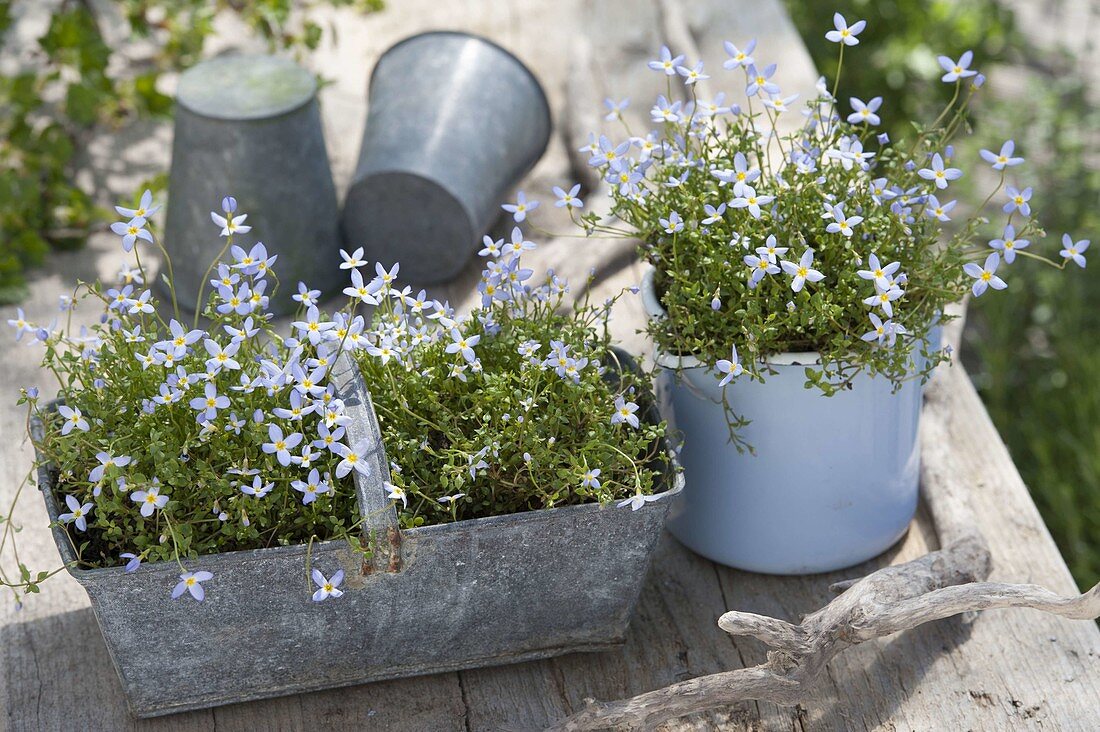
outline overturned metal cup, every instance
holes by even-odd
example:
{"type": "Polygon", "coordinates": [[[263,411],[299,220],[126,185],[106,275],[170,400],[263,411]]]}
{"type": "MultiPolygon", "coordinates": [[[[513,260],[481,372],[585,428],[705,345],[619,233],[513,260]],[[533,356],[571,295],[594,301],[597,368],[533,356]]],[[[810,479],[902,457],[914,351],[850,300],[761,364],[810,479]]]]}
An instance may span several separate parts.
{"type": "Polygon", "coordinates": [[[270,255],[277,255],[282,285],[269,310],[280,313],[293,310],[292,296],[299,280],[328,294],[337,290],[340,280],[338,206],[324,141],[314,76],[289,59],[270,56],[236,55],[210,59],[186,71],[179,80],[164,245],[172,259],[178,303],[194,312],[201,285],[204,302],[211,289],[204,281],[207,269],[225,244],[210,216],[226,195],[234,196],[253,231],[234,235],[233,243],[247,248],[262,239],[270,255]]]}
{"type": "Polygon", "coordinates": [[[407,280],[426,284],[446,281],[458,274],[478,247],[478,242],[500,213],[501,200],[544,154],[552,127],[548,101],[537,79],[514,55],[490,41],[466,33],[439,31],[408,37],[384,53],[374,69],[369,86],[369,111],[357,167],[342,211],[343,236],[349,247],[364,247],[367,259],[385,263],[400,262],[402,274],[407,280]]]}

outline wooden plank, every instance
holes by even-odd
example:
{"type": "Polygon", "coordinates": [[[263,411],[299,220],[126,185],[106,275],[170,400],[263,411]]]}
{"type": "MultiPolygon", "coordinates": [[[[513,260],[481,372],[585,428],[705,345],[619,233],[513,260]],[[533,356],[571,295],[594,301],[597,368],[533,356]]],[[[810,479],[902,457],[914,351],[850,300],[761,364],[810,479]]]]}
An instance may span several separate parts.
{"type": "MultiPolygon", "coordinates": [[[[62,576],[18,613],[10,603],[0,603],[0,706],[10,729],[201,729],[210,728],[488,730],[535,728],[577,708],[586,696],[621,697],[691,676],[760,662],[763,650],[750,641],[733,642],[715,626],[718,614],[731,607],[794,618],[826,601],[829,577],[769,578],[716,567],[666,538],[660,547],[626,646],[618,651],[355,687],[139,722],[129,717],[84,593],[72,580],[62,576]]],[[[1088,729],[1100,704],[1100,634],[1094,624],[1063,621],[1030,611],[995,611],[972,622],[949,620],[851,651],[830,666],[831,683],[799,709],[747,704],[667,725],[667,729],[1027,728],[1088,729]]],[[[315,67],[337,81],[323,93],[326,129],[339,189],[347,187],[366,111],[362,96],[373,61],[386,46],[413,31],[435,27],[464,28],[502,41],[542,76],[558,121],[567,113],[564,93],[571,50],[582,28],[606,42],[594,44],[593,105],[606,93],[632,97],[631,128],[647,129],[649,99],[661,80],[638,66],[660,45],[661,4],[602,1],[584,15],[580,0],[555,3],[404,0],[383,14],[363,18],[346,9],[330,13],[342,33],[339,47],[326,46],[314,57],[315,67]]],[[[974,505],[982,520],[1002,580],[1037,581],[1064,592],[1073,590],[1069,575],[965,374],[957,367],[950,372],[958,409],[951,433],[975,482],[974,505]]],[[[708,0],[681,7],[693,41],[713,70],[723,57],[719,41],[759,37],[761,55],[780,61],[783,87],[800,91],[812,81],[801,46],[777,0],[738,5],[708,0]]],[[[57,255],[34,278],[28,316],[48,323],[60,294],[78,277],[111,276],[122,259],[111,236],[99,236],[82,252],[57,255]]],[[[149,165],[168,162],[164,126],[128,138],[99,140],[92,159],[122,156],[97,179],[116,196],[136,182],[124,160],[136,149],[149,165]]],[[[559,135],[523,187],[544,203],[534,220],[550,233],[568,232],[568,218],[552,206],[548,188],[574,179],[566,141],[559,135]]],[[[614,247],[535,232],[532,237],[546,244],[529,258],[533,267],[555,266],[573,280],[606,261],[614,247]]],[[[17,510],[23,552],[40,565],[57,561],[42,505],[32,494],[17,510]]],[[[0,357],[0,384],[46,386],[35,348],[7,348],[0,357]]],[[[31,460],[30,445],[11,438],[0,442],[0,501],[8,501],[31,460]]],[[[645,320],[637,296],[625,296],[613,321],[613,333],[638,353],[649,347],[636,332],[645,320]]],[[[922,513],[901,546],[867,566],[914,557],[936,544],[930,520],[922,513]]],[[[468,306],[479,268],[475,262],[456,283],[435,292],[468,306]]],[[[639,281],[641,269],[632,264],[595,288],[600,298],[639,281]]],[[[21,435],[22,418],[8,398],[0,406],[0,435],[21,435]]],[[[77,322],[91,322],[96,313],[78,309],[77,322]]],[[[223,28],[223,46],[235,32],[223,28]]]]}

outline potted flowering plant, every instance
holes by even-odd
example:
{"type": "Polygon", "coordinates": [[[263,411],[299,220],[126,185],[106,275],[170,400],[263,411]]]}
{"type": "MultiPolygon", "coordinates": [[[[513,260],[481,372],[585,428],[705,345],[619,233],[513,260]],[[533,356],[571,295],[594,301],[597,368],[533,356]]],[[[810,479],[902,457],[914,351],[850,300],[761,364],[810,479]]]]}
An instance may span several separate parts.
{"type": "MultiPolygon", "coordinates": [[[[918,501],[918,425],[923,379],[949,355],[938,344],[938,326],[947,303],[1007,287],[1006,271],[1028,259],[1058,267],[1081,265],[1089,242],[1068,235],[1046,255],[1039,241],[1045,234],[1029,208],[1030,188],[1014,179],[1021,163],[1010,140],[998,151],[981,151],[997,180],[982,206],[962,218],[952,193],[963,173],[951,142],[966,127],[969,102],[985,80],[971,65],[972,54],[938,59],[955,96],[936,120],[902,142],[876,132],[882,98],[841,100],[821,81],[802,113],[806,121],[790,135],[777,132],[777,120],[794,114],[795,95],[788,96],[771,80],[776,66],[754,58],[755,41],[742,48],[727,42],[724,66],[745,89],[744,105],[698,98],[697,89],[709,76],[697,65],[665,49],[649,66],[667,78],[667,89],[651,108],[655,131],[619,140],[592,137],[590,162],[610,185],[612,211],[622,225],[607,225],[591,214],[580,219],[589,234],[639,238],[641,255],[651,267],[642,286],[661,373],[659,389],[684,440],[682,456],[687,486],[670,516],[670,529],[685,545],[721,563],[767,573],[803,573],[836,569],[864,561],[889,547],[906,531],[918,501]]],[[[838,81],[846,50],[858,46],[863,20],[849,25],[839,13],[827,37],[839,44],[838,81]]]]}
{"type": "MultiPolygon", "coordinates": [[[[260,243],[247,250],[234,245],[224,220],[247,226],[233,198],[213,217],[226,238],[219,261],[210,265],[204,311],[186,324],[178,312],[161,313],[148,289],[140,251],[155,240],[146,217],[131,217],[114,228],[136,260],[119,285],[80,284],[65,307],[102,306],[99,324],[75,333],[13,320],[18,336],[29,333],[44,345],[43,365],[61,382],[57,401],[47,405],[37,390],[24,390],[39,482],[65,568],[86,588],[133,711],[148,716],[304,690],[608,647],[622,640],[669,502],[657,500],[678,490],[676,473],[647,382],[626,355],[611,349],[603,326],[611,303],[562,311],[567,285],[553,277],[539,283],[519,259],[532,245],[517,230],[512,250],[490,242],[481,303],[468,317],[396,283],[397,265],[365,277],[361,250],[343,254],[350,281],[344,307],[328,316],[318,308],[319,292],[298,283],[299,311],[283,334],[264,310],[276,284],[275,257],[260,243]],[[369,318],[356,312],[362,304],[374,307],[369,318]]],[[[22,578],[3,581],[18,593],[35,592],[46,575],[20,566],[22,578]]]]}

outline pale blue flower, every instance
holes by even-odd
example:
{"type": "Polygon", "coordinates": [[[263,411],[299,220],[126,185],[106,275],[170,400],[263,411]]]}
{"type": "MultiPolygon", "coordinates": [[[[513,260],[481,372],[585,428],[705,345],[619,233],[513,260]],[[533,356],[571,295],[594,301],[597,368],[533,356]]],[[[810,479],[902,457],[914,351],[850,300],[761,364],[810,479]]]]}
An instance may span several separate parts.
{"type": "Polygon", "coordinates": [[[144,284],[144,279],[140,269],[136,267],[132,267],[124,262],[120,267],[118,274],[119,281],[125,284],[130,284],[135,283],[140,284],[144,284]]]}
{"type": "Polygon", "coordinates": [[[877,306],[881,307],[887,317],[893,317],[893,303],[902,297],[905,293],[897,284],[891,283],[884,287],[879,284],[876,279],[875,285],[876,293],[862,300],[864,304],[872,307],[877,306]]]}
{"type": "Polygon", "coordinates": [[[620,395],[616,398],[614,406],[614,412],[611,418],[611,424],[616,424],[625,423],[635,428],[640,427],[640,421],[636,413],[640,407],[635,403],[626,401],[624,397],[620,395]]]}
{"type": "Polygon", "coordinates": [[[883,101],[883,97],[879,96],[871,99],[866,103],[855,97],[849,99],[853,112],[847,116],[847,121],[852,124],[857,124],[864,123],[870,126],[876,126],[880,124],[881,120],[877,113],[883,101]]]}
{"type": "Polygon", "coordinates": [[[338,570],[332,575],[331,579],[326,579],[322,573],[317,569],[312,569],[311,577],[318,588],[313,594],[311,599],[315,602],[320,602],[332,598],[338,598],[342,596],[344,592],[337,588],[344,581],[345,573],[342,569],[338,570]]]}
{"type": "Polygon", "coordinates": [[[718,92],[713,100],[708,101],[700,100],[697,106],[699,113],[711,117],[717,117],[726,114],[740,114],[740,106],[735,104],[727,105],[725,103],[726,96],[724,92],[718,92]]]}
{"type": "Polygon", "coordinates": [[[672,56],[671,52],[667,46],[662,46],[658,59],[649,61],[647,66],[651,69],[662,72],[669,76],[673,76],[677,74],[676,68],[684,61],[684,55],[672,56]]]}
{"type": "Polygon", "coordinates": [[[620,501],[615,505],[620,508],[630,506],[632,511],[636,511],[643,507],[645,504],[657,501],[663,496],[659,495],[648,495],[636,494],[633,496],[620,501]]]}
{"type": "Polygon", "coordinates": [[[218,409],[227,409],[230,405],[230,401],[227,396],[218,394],[216,385],[212,382],[207,382],[204,389],[204,396],[193,398],[189,403],[190,407],[200,413],[200,417],[208,421],[213,421],[217,416],[218,409]]]}
{"type": "Polygon", "coordinates": [[[368,344],[365,350],[370,356],[380,359],[383,365],[387,365],[391,357],[400,361],[400,356],[392,340],[389,336],[384,336],[379,339],[377,343],[368,344]]]}
{"type": "Polygon", "coordinates": [[[535,243],[525,239],[522,231],[518,226],[513,228],[510,237],[510,241],[505,245],[504,252],[519,256],[526,251],[531,251],[537,248],[535,243]]]}
{"type": "Polygon", "coordinates": [[[69,511],[58,515],[58,519],[65,524],[73,523],[79,531],[86,531],[87,527],[87,518],[94,509],[94,504],[90,502],[81,504],[73,495],[66,495],[65,501],[69,511]]]}
{"type": "Polygon", "coordinates": [[[946,222],[951,220],[948,215],[958,202],[954,200],[945,203],[941,203],[935,195],[929,195],[924,210],[925,215],[936,219],[942,222],[946,222]]]}
{"type": "Polygon", "coordinates": [[[113,467],[124,467],[131,463],[132,457],[125,455],[115,457],[108,453],[100,451],[95,455],[100,464],[93,468],[89,474],[88,481],[93,484],[98,483],[103,479],[107,469],[113,467]]]}
{"type": "Polygon", "coordinates": [[[745,372],[740,362],[736,346],[735,344],[731,349],[731,359],[722,359],[716,362],[716,367],[719,373],[724,375],[719,382],[719,387],[723,387],[745,372]]]}
{"type": "Polygon", "coordinates": [[[153,206],[153,199],[151,190],[146,189],[143,193],[140,200],[138,208],[132,209],[116,205],[114,208],[118,214],[129,219],[140,218],[147,220],[160,210],[160,205],[153,206]]]}
{"type": "Polygon", "coordinates": [[[35,326],[26,320],[25,311],[21,308],[16,309],[17,314],[15,319],[8,319],[8,324],[16,329],[16,333],[15,337],[17,341],[21,339],[24,333],[35,333],[35,326]]]}
{"type": "Polygon", "coordinates": [[[207,369],[215,373],[223,369],[232,370],[241,370],[241,364],[233,358],[240,349],[240,341],[232,341],[224,347],[211,339],[205,339],[204,346],[210,356],[205,363],[207,369]]]}
{"type": "Polygon", "coordinates": [[[408,502],[408,498],[406,490],[387,481],[383,481],[383,488],[386,492],[386,497],[391,500],[395,501],[400,500],[404,508],[407,508],[408,502]]]}
{"type": "Polygon", "coordinates": [[[651,109],[651,120],[655,123],[677,123],[682,121],[681,111],[683,106],[682,102],[678,100],[670,103],[663,95],[659,95],[655,104],[651,109]]]}
{"type": "Polygon", "coordinates": [[[464,336],[457,328],[451,330],[452,343],[448,344],[444,350],[448,353],[460,353],[465,360],[469,363],[473,363],[476,358],[474,348],[480,341],[480,335],[476,335],[464,336]]]}
{"type": "Polygon", "coordinates": [[[990,247],[1001,252],[1006,264],[1010,264],[1014,262],[1016,252],[1029,246],[1030,242],[1026,239],[1016,239],[1016,232],[1014,227],[1010,224],[1005,226],[1003,233],[1001,238],[994,239],[989,242],[990,247]]]}
{"type": "Polygon", "coordinates": [[[798,292],[803,289],[805,282],[815,283],[824,279],[825,275],[812,268],[814,257],[814,249],[807,249],[802,256],[798,264],[788,261],[781,262],[782,269],[787,274],[793,277],[791,285],[793,291],[798,292]]]}
{"type": "Polygon", "coordinates": [[[235,217],[229,213],[225,216],[220,215],[215,212],[210,212],[211,219],[216,226],[221,227],[220,236],[229,237],[239,233],[242,234],[251,231],[251,226],[243,224],[247,218],[246,213],[235,217]]]}
{"type": "Polygon", "coordinates": [[[202,602],[205,597],[205,591],[201,583],[208,580],[212,579],[214,575],[208,571],[199,571],[197,572],[185,572],[179,575],[180,579],[179,583],[175,586],[172,592],[172,599],[177,599],[187,591],[197,601],[202,602]]]}
{"type": "Polygon", "coordinates": [[[241,483],[241,489],[242,493],[253,496],[258,499],[262,498],[272,491],[274,487],[274,482],[264,482],[260,475],[254,475],[252,485],[241,483]]]}
{"type": "Polygon", "coordinates": [[[581,187],[579,183],[573,185],[568,192],[564,191],[561,187],[554,186],[553,192],[557,198],[555,202],[555,207],[578,208],[582,208],[584,205],[583,201],[577,197],[581,187]]]}
{"type": "Polygon", "coordinates": [[[869,317],[873,326],[871,330],[861,336],[861,340],[869,342],[874,341],[881,345],[885,340],[887,336],[887,327],[892,321],[883,322],[875,313],[869,313],[869,317]]]}
{"type": "Polygon", "coordinates": [[[730,208],[747,208],[749,212],[754,218],[759,219],[762,213],[760,206],[770,203],[774,200],[774,196],[762,195],[757,195],[756,191],[751,186],[745,185],[741,195],[736,197],[729,202],[730,208]]]}
{"type": "Polygon", "coordinates": [[[227,334],[231,336],[231,340],[235,342],[241,342],[253,337],[259,332],[259,328],[254,326],[253,317],[249,317],[238,327],[229,324],[223,325],[223,329],[227,334]]]}
{"type": "Polygon", "coordinates": [[[144,228],[146,224],[146,220],[140,217],[136,217],[126,222],[116,222],[111,224],[110,228],[112,232],[122,237],[122,244],[124,251],[129,252],[133,249],[135,242],[140,239],[152,243],[153,239],[152,235],[144,228]]]}
{"type": "Polygon", "coordinates": [[[231,412],[224,428],[225,430],[234,432],[234,434],[239,435],[241,431],[246,425],[246,420],[238,418],[235,412],[231,412]]]}
{"type": "Polygon", "coordinates": [[[704,210],[707,216],[700,222],[704,225],[710,225],[722,220],[722,218],[727,208],[727,203],[721,203],[717,208],[709,204],[704,204],[704,210]]]}
{"type": "Polygon", "coordinates": [[[524,192],[520,190],[517,194],[517,199],[515,203],[507,203],[502,205],[502,209],[507,212],[512,214],[515,222],[519,223],[524,221],[529,213],[533,211],[539,207],[540,201],[528,201],[524,192]]]}
{"type": "Polygon", "coordinates": [[[581,486],[585,488],[599,489],[601,487],[601,483],[598,478],[602,471],[598,468],[589,468],[582,475],[581,486]]]}
{"type": "Polygon", "coordinates": [[[345,250],[341,249],[340,254],[343,261],[339,266],[340,269],[355,269],[367,266],[368,262],[362,258],[364,255],[364,247],[358,247],[350,254],[345,250]]]}
{"type": "Polygon", "coordinates": [[[331,492],[331,486],[323,479],[318,469],[313,468],[308,475],[306,481],[296,480],[291,483],[291,487],[295,490],[303,493],[302,504],[307,505],[315,501],[318,497],[327,493],[331,492]]]}
{"type": "Polygon", "coordinates": [[[828,41],[839,43],[850,46],[858,45],[859,41],[857,37],[866,27],[866,20],[859,20],[849,26],[844,16],[837,12],[833,16],[834,24],[834,29],[827,32],[825,36],[828,41]]]}
{"type": "Polygon", "coordinates": [[[973,59],[973,55],[972,51],[968,50],[961,55],[957,62],[946,56],[939,56],[937,59],[942,69],[946,72],[941,78],[942,82],[952,83],[964,78],[970,77],[976,75],[977,71],[969,69],[969,66],[973,59]]]}
{"type": "MultiPolygon", "coordinates": [[[[376,305],[380,302],[372,290],[373,282],[367,283],[358,269],[353,269],[351,275],[351,286],[344,288],[343,293],[349,297],[358,299],[362,303],[370,305],[376,305]]],[[[316,305],[310,305],[311,309],[316,305]]]]}
{"type": "Polygon", "coordinates": [[[778,258],[789,251],[789,247],[779,247],[775,235],[769,235],[766,240],[764,246],[755,248],[757,254],[767,258],[770,262],[774,263],[778,262],[778,258]]]}
{"type": "Polygon", "coordinates": [[[331,450],[343,458],[336,468],[336,478],[342,478],[353,470],[369,477],[370,469],[367,463],[367,453],[370,448],[370,441],[365,439],[350,447],[342,443],[336,443],[331,450]]]}
{"type": "Polygon", "coordinates": [[[826,151],[826,157],[839,161],[845,170],[851,170],[853,166],[857,166],[862,170],[868,170],[870,166],[868,161],[874,157],[874,152],[864,152],[862,143],[858,137],[853,135],[841,137],[836,148],[831,148],[826,151]]]}
{"type": "Polygon", "coordinates": [[[772,96],[780,94],[780,87],[770,80],[776,71],[777,65],[773,63],[766,66],[763,70],[759,70],[755,64],[749,65],[747,69],[747,74],[749,82],[746,89],[746,95],[750,97],[758,94],[761,96],[772,96]]]}
{"type": "Polygon", "coordinates": [[[675,211],[671,211],[667,218],[659,218],[659,223],[663,228],[666,233],[672,234],[680,232],[684,229],[684,223],[682,217],[675,211]]]}
{"type": "Polygon", "coordinates": [[[606,98],[603,103],[609,110],[603,119],[606,121],[613,121],[621,118],[623,111],[628,107],[630,102],[629,97],[618,102],[610,98],[606,98]]]}
{"type": "Polygon", "coordinates": [[[975,279],[972,287],[972,291],[975,297],[981,296],[989,287],[998,290],[1006,289],[1007,285],[1002,279],[995,274],[1000,262],[999,254],[995,252],[989,254],[983,266],[971,262],[964,265],[964,272],[975,279]]]}
{"type": "Polygon", "coordinates": [[[265,275],[268,267],[277,259],[277,255],[269,258],[265,245],[261,242],[257,242],[247,252],[241,247],[233,245],[230,251],[236,262],[230,267],[240,270],[243,274],[261,277],[265,275]]]}
{"type": "Polygon", "coordinates": [[[827,225],[826,230],[829,233],[839,233],[848,238],[852,236],[854,228],[865,219],[860,216],[856,216],[846,217],[844,213],[844,204],[840,203],[830,208],[828,212],[833,221],[827,225]]]}
{"type": "Polygon", "coordinates": [[[994,170],[1003,170],[1007,167],[1013,167],[1021,164],[1025,161],[1023,157],[1013,157],[1014,147],[1014,140],[1006,140],[1001,147],[998,154],[986,149],[979,151],[982,158],[992,165],[994,170]]]}
{"type": "Polygon", "coordinates": [[[299,281],[298,286],[298,292],[292,295],[292,299],[308,307],[309,306],[317,304],[322,293],[320,290],[311,289],[303,282],[299,281]]]}
{"type": "Polygon", "coordinates": [[[740,49],[732,43],[728,41],[723,42],[724,48],[729,57],[723,64],[723,68],[731,70],[740,67],[747,67],[754,64],[754,60],[751,55],[755,49],[756,45],[756,39],[752,39],[745,45],[744,49],[740,49]]]}
{"type": "Polygon", "coordinates": [[[772,110],[778,114],[789,111],[790,105],[799,97],[798,93],[782,98],[778,96],[773,96],[769,99],[763,102],[764,106],[772,110]]]}
{"type": "Polygon", "coordinates": [[[303,469],[311,468],[314,461],[321,457],[318,453],[314,452],[312,445],[307,442],[303,444],[300,455],[292,456],[293,463],[303,469]]]}
{"type": "Polygon", "coordinates": [[[150,300],[151,298],[151,293],[148,289],[141,293],[137,299],[133,299],[127,302],[130,305],[129,314],[145,313],[150,314],[156,312],[150,300]]]}
{"type": "Polygon", "coordinates": [[[483,248],[478,252],[479,256],[486,257],[493,257],[495,258],[500,256],[504,240],[500,239],[494,241],[490,236],[487,235],[483,237],[483,248]]]}
{"type": "Polygon", "coordinates": [[[933,181],[935,185],[938,189],[946,189],[948,185],[949,181],[956,180],[962,176],[962,172],[960,169],[951,167],[945,168],[944,160],[939,153],[935,153],[932,158],[932,163],[930,168],[922,168],[917,171],[918,175],[923,179],[933,181]]]}
{"type": "Polygon", "coordinates": [[[315,412],[318,408],[318,404],[311,401],[305,401],[301,391],[295,389],[290,392],[290,409],[279,407],[272,409],[274,415],[280,418],[292,421],[300,421],[305,416],[315,412]]]}
{"type": "Polygon", "coordinates": [[[140,513],[143,517],[149,518],[156,510],[163,508],[170,500],[169,496],[160,494],[160,489],[158,485],[152,484],[147,489],[134,491],[130,495],[131,500],[141,506],[140,513]]]}
{"type": "Polygon", "coordinates": [[[600,167],[620,162],[628,152],[631,144],[629,140],[615,145],[606,135],[601,135],[589,161],[590,167],[600,167]]]}
{"type": "Polygon", "coordinates": [[[156,344],[158,348],[178,359],[183,358],[187,353],[189,347],[205,335],[205,331],[199,329],[187,330],[185,326],[172,318],[169,323],[169,330],[172,337],[168,340],[160,341],[156,344]]]}
{"type": "Polygon", "coordinates": [[[466,495],[465,493],[457,493],[455,494],[441,497],[437,499],[437,503],[438,502],[445,505],[449,504],[453,506],[453,504],[466,495]]]}
{"type": "Polygon", "coordinates": [[[138,569],[142,561],[141,556],[128,552],[120,553],[120,558],[128,560],[124,568],[124,573],[133,573],[138,569]]]}
{"type": "Polygon", "coordinates": [[[1022,190],[1008,185],[1005,192],[1009,195],[1009,200],[1003,207],[1004,213],[1011,213],[1017,210],[1024,216],[1030,216],[1031,211],[1029,203],[1033,193],[1032,187],[1028,187],[1022,190]]]}
{"type": "Polygon", "coordinates": [[[246,315],[252,311],[251,297],[252,291],[249,283],[242,283],[236,291],[229,285],[218,285],[218,294],[222,301],[216,308],[219,313],[224,314],[235,313],[239,315],[246,315]]]}
{"type": "Polygon", "coordinates": [[[282,429],[277,424],[269,424],[268,428],[269,442],[263,443],[262,448],[263,452],[269,454],[275,454],[278,462],[285,467],[292,464],[292,457],[289,451],[297,446],[303,440],[303,435],[296,432],[284,436],[282,429]]]}
{"type": "Polygon", "coordinates": [[[900,262],[893,262],[883,267],[876,253],[871,253],[868,259],[868,270],[858,270],[857,275],[861,278],[867,280],[872,280],[880,289],[888,289],[891,285],[891,276],[901,267],[900,262]]]}
{"type": "Polygon", "coordinates": [[[78,430],[87,432],[90,428],[89,424],[83,415],[80,409],[75,407],[70,407],[66,405],[58,405],[58,412],[64,420],[61,435],[68,435],[74,428],[78,430]]]}
{"type": "Polygon", "coordinates": [[[107,290],[106,296],[109,302],[108,309],[113,310],[119,310],[128,309],[129,305],[130,297],[134,289],[132,285],[127,285],[119,289],[115,288],[111,288],[107,290]]]}
{"type": "Polygon", "coordinates": [[[316,306],[310,306],[307,311],[305,320],[292,322],[291,325],[307,338],[311,344],[316,345],[324,339],[324,333],[335,326],[335,323],[328,321],[322,321],[320,312],[316,306]]]}
{"type": "Polygon", "coordinates": [[[1090,247],[1090,240],[1080,240],[1075,243],[1070,235],[1067,233],[1062,236],[1063,249],[1059,252],[1063,258],[1074,261],[1079,267],[1086,268],[1086,260],[1083,253],[1090,247]]]}
{"type": "Polygon", "coordinates": [[[684,84],[688,86],[692,85],[696,83],[711,78],[703,72],[704,64],[701,60],[693,67],[689,67],[682,65],[677,66],[677,73],[684,78],[684,84]]]}
{"type": "Polygon", "coordinates": [[[779,267],[770,257],[766,256],[747,255],[743,257],[743,262],[750,268],[750,272],[748,282],[750,289],[754,289],[766,275],[777,274],[781,271],[779,267]]]}

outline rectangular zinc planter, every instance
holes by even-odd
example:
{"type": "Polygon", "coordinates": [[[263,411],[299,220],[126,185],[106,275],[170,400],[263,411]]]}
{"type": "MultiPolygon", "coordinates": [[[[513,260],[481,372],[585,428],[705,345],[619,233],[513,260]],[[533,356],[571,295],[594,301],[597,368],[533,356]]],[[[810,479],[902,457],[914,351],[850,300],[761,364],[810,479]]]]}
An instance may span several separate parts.
{"type": "MultiPolygon", "coordinates": [[[[343,542],[314,543],[311,563],[329,575],[341,566],[345,571],[344,596],[331,602],[312,603],[304,545],[209,555],[188,564],[215,573],[203,603],[175,601],[169,596],[181,570],[172,562],[143,564],[134,574],[124,574],[123,568],[70,569],[71,575],[85,587],[133,713],[145,717],[343,685],[543,658],[571,652],[604,650],[622,643],[670,503],[665,499],[636,510],[589,504],[399,530],[396,514],[380,485],[389,470],[368,393],[353,361],[342,355],[332,375],[354,421],[347,429],[351,444],[370,436],[375,443],[369,479],[354,472],[361,511],[381,548],[367,564],[343,542]]],[[[55,470],[43,465],[38,479],[52,521],[61,510],[54,491],[55,470]]],[[[66,564],[77,559],[65,529],[53,528],[54,538],[66,564]]],[[[664,498],[681,490],[683,477],[678,471],[670,475],[664,498]]],[[[31,426],[41,440],[43,427],[40,422],[31,426]]]]}

